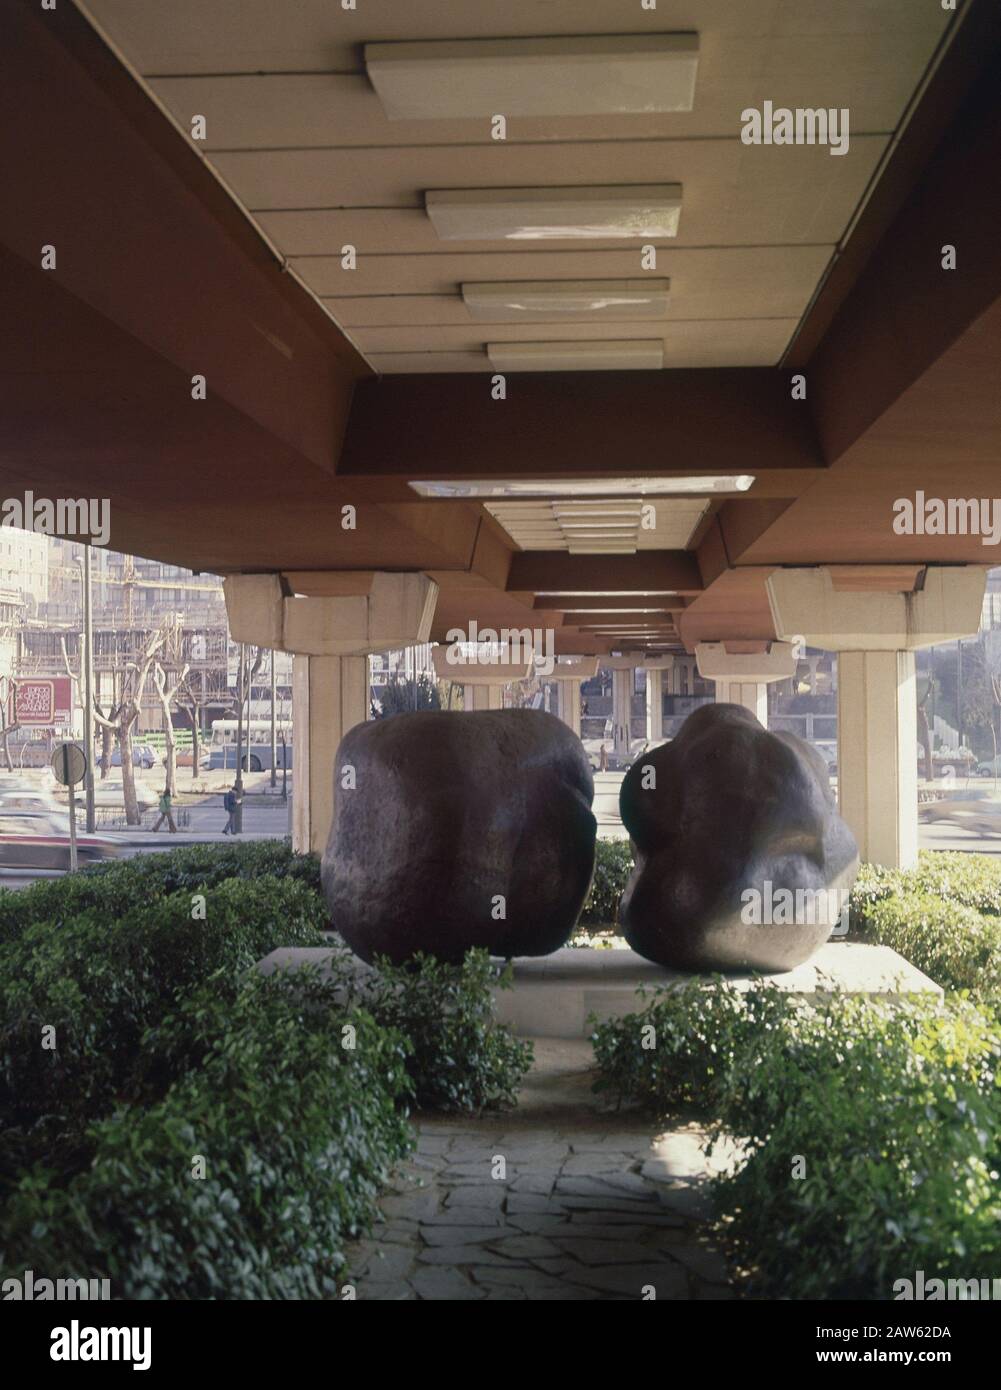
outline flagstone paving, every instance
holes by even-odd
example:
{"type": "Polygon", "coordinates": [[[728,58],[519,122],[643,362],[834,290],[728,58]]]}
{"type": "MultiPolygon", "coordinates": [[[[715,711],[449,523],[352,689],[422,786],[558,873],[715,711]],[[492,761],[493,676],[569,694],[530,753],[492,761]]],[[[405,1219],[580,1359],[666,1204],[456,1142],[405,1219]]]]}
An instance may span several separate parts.
{"type": "MultiPolygon", "coordinates": [[[[372,1237],[349,1248],[350,1282],[361,1300],[532,1300],[725,1299],[735,1297],[724,1260],[711,1241],[706,1183],[711,1171],[697,1127],[684,1125],[666,1132],[603,1107],[590,1092],[592,1051],[586,1042],[535,1041],[536,1064],[526,1080],[517,1110],[480,1117],[417,1116],[418,1146],[410,1161],[397,1171],[372,1237]]],[[[730,1154],[716,1152],[710,1164],[727,1162],[730,1154]]]]}

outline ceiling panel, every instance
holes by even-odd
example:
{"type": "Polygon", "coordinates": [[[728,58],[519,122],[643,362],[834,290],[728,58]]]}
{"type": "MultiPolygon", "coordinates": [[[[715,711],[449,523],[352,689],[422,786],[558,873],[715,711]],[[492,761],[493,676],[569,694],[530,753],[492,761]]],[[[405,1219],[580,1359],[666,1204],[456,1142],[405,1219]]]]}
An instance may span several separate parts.
{"type": "Polygon", "coordinates": [[[934,0],[660,0],[652,11],[633,0],[356,0],[353,10],[334,0],[91,0],[84,4],[187,132],[195,114],[207,120],[207,138],[196,145],[296,272],[352,335],[377,371],[488,372],[485,342],[650,337],[662,332],[667,367],[768,366],[779,361],[861,202],[951,15],[934,0]],[[692,111],[624,116],[510,118],[505,141],[493,141],[485,119],[389,121],[363,69],[365,42],[561,35],[654,34],[697,31],[699,67],[692,111]],[[684,185],[679,237],[659,243],[656,267],[640,264],[641,241],[441,242],[423,211],[427,190],[676,183],[684,185]],[[667,316],[660,322],[533,320],[530,324],[474,325],[458,294],[463,281],[632,279],[649,272],[672,280],[667,316]],[[842,158],[822,146],[744,146],[739,137],[742,111],[768,100],[777,106],[849,108],[852,142],[842,158]],[[357,248],[357,269],[341,268],[341,247],[357,248]]]}
{"type": "MultiPolygon", "coordinates": [[[[315,209],[263,211],[256,214],[256,221],[288,256],[330,255],[348,242],[364,249],[367,255],[403,251],[416,253],[467,252],[481,253],[486,249],[512,251],[511,242],[485,243],[481,241],[442,243],[422,207],[384,209],[315,209]]],[[[587,243],[589,249],[622,251],[622,239],[596,240],[587,243]]],[[[582,245],[578,240],[554,241],[545,243],[550,251],[579,251],[582,245]]],[[[658,247],[675,246],[676,240],[651,240],[658,247]]]]}
{"type": "Polygon", "coordinates": [[[336,0],[300,0],[276,6],[275,0],[88,0],[86,7],[127,51],[144,74],[360,71],[360,46],[367,41],[577,34],[652,33],[698,29],[705,39],[713,35],[744,41],[781,35],[802,38],[823,37],[833,49],[839,40],[888,35],[938,34],[947,19],[938,3],[921,4],[918,0],[709,0],[658,0],[656,11],[641,10],[639,0],[438,0],[357,0],[356,10],[344,10],[336,0]]]}
{"type": "MultiPolygon", "coordinates": [[[[702,35],[695,103],[692,112],[637,115],[508,119],[507,142],[728,137],[740,132],[740,112],[767,99],[788,107],[849,107],[854,133],[891,131],[934,44],[935,32],[924,27],[872,36],[862,33],[840,37],[835,56],[829,35],[800,36],[776,35],[735,43],[716,33],[702,35]]],[[[325,72],[160,78],[151,80],[152,88],[185,128],[195,114],[207,117],[205,150],[305,147],[380,146],[466,143],[488,139],[489,123],[483,119],[390,121],[365,75],[325,72]]]]}
{"type": "MultiPolygon", "coordinates": [[[[734,367],[775,366],[797,325],[798,318],[777,320],[749,320],[700,322],[664,326],[665,368],[734,367]]],[[[465,329],[435,328],[414,335],[413,342],[443,342],[442,351],[416,351],[413,346],[395,351],[386,350],[393,334],[406,334],[408,330],[359,330],[354,334],[367,358],[378,371],[386,373],[492,371],[484,352],[471,346],[473,338],[465,329]]],[[[508,325],[494,327],[478,325],[479,341],[552,340],[552,330],[533,333],[508,325]]],[[[653,338],[654,323],[638,325],[630,337],[653,338]]],[[[589,325],[576,337],[611,337],[606,331],[596,335],[595,326],[589,325]]],[[[569,339],[575,336],[569,330],[559,336],[569,339]]],[[[396,342],[407,343],[410,339],[396,338],[396,342]]]]}
{"type": "Polygon", "coordinates": [[[665,344],[694,345],[714,335],[721,344],[729,344],[743,350],[746,344],[761,339],[769,348],[789,332],[789,326],[795,319],[734,320],[717,320],[709,324],[701,320],[678,323],[650,320],[632,323],[624,333],[622,324],[603,322],[493,324],[471,323],[466,326],[379,327],[356,330],[352,335],[364,352],[457,351],[477,350],[485,342],[619,341],[623,338],[649,340],[663,338],[665,344]]]}
{"type": "Polygon", "coordinates": [[[250,210],[323,207],[421,208],[425,190],[462,188],[555,187],[617,184],[682,183],[684,190],[678,245],[720,245],[835,241],[844,230],[887,142],[883,136],[853,137],[849,151],[840,158],[821,146],[745,146],[738,140],[605,142],[585,144],[515,146],[502,144],[382,149],[304,150],[220,153],[212,159],[228,184],[250,210]]]}
{"type": "MultiPolygon", "coordinates": [[[[454,307],[451,298],[463,281],[594,279],[636,279],[640,260],[637,251],[505,252],[496,254],[361,256],[355,271],[344,271],[339,258],[293,259],[294,270],[321,296],[333,296],[331,304],[337,320],[347,326],[368,324],[473,322],[463,304],[454,307]],[[369,295],[388,296],[382,299],[352,298],[369,295]]],[[[658,253],[656,277],[671,279],[668,320],[793,316],[802,313],[831,254],[828,246],[729,248],[717,250],[666,250],[658,253]]]]}

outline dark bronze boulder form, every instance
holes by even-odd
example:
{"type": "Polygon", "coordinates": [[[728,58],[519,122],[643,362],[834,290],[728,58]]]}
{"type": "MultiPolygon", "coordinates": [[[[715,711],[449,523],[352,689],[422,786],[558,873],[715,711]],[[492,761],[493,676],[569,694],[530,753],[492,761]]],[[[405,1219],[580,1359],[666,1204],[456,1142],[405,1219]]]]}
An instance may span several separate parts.
{"type": "Polygon", "coordinates": [[[620,903],[619,918],[627,942],[641,955],[664,966],[691,971],[786,971],[807,960],[829,936],[858,869],[858,849],[848,828],[838,815],[823,759],[807,742],[789,733],[769,733],[747,709],[730,703],[702,706],[687,719],[675,739],[637,760],[624,778],[620,793],[620,814],[633,842],[636,864],[620,903]]]}
{"type": "Polygon", "coordinates": [[[418,712],[361,724],[348,731],[340,744],[335,763],[335,815],[322,863],[322,882],[334,925],[354,952],[367,962],[380,954],[400,963],[421,950],[447,962],[460,962],[469,948],[483,947],[496,957],[549,954],[567,942],[589,888],[595,859],[592,770],[580,740],[558,718],[539,710],[418,712]],[[354,789],[344,789],[345,768],[353,769],[354,789]]]}

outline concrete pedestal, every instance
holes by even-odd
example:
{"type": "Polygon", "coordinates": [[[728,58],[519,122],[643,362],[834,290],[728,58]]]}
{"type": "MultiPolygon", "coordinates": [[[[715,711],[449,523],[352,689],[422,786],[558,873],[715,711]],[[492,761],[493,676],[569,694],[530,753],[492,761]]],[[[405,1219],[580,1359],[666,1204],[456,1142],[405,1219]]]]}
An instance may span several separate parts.
{"type": "MultiPolygon", "coordinates": [[[[497,1018],[522,1037],[577,1039],[590,1037],[589,1014],[603,1020],[641,1011],[644,1001],[636,991],[642,988],[679,988],[701,977],[664,969],[630,951],[567,947],[541,958],[521,958],[514,962],[514,984],[510,990],[494,989],[497,1018]]],[[[814,1000],[838,990],[880,998],[899,998],[917,994],[931,994],[941,1000],[944,990],[890,947],[834,941],[823,946],[809,962],[786,973],[766,977],[727,976],[738,989],[745,990],[760,977],[801,998],[814,1000]]],[[[323,967],[333,954],[327,948],[278,948],[257,964],[264,974],[312,964],[323,967]]],[[[359,960],[356,964],[361,976],[371,969],[359,960]]]]}
{"type": "MultiPolygon", "coordinates": [[[[643,1000],[637,993],[640,987],[678,989],[700,977],[655,965],[630,950],[608,950],[568,947],[541,958],[515,960],[513,988],[495,991],[497,1017],[519,1035],[570,1039],[590,1036],[589,1015],[594,1014],[601,1021],[642,1010],[643,1000]]],[[[737,975],[726,977],[733,986],[745,991],[755,979],[763,979],[792,994],[807,999],[817,999],[836,990],[877,997],[897,997],[928,992],[941,999],[943,990],[890,947],[860,943],[832,942],[823,946],[809,962],[789,972],[768,976],[737,975]]]]}

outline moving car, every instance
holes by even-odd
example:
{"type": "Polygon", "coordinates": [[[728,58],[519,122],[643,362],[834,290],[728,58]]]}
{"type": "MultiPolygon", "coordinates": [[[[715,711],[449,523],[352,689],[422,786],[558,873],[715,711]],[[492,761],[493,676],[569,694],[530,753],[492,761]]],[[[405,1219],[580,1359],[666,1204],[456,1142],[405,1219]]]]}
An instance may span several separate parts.
{"type": "MultiPolygon", "coordinates": [[[[0,807],[0,871],[12,869],[68,869],[70,862],[69,818],[65,813],[49,811],[6,811],[0,807]]],[[[82,865],[120,856],[120,847],[109,838],[78,833],[77,838],[78,865],[82,865]]]]}
{"type": "Polygon", "coordinates": [[[1001,835],[1001,801],[988,797],[986,793],[976,791],[963,794],[962,798],[941,799],[921,804],[919,808],[919,819],[925,822],[948,822],[983,837],[1001,835]]]}

